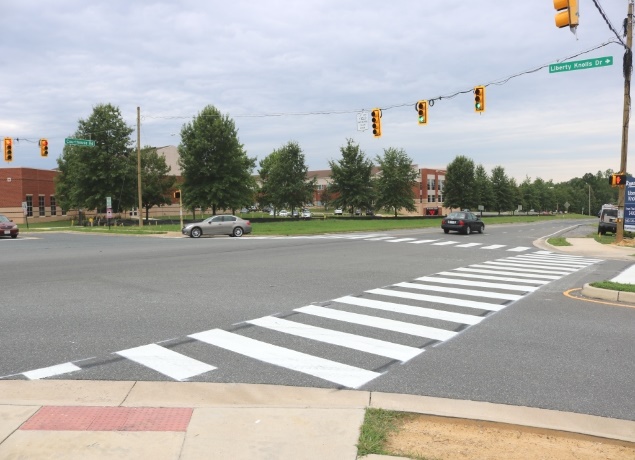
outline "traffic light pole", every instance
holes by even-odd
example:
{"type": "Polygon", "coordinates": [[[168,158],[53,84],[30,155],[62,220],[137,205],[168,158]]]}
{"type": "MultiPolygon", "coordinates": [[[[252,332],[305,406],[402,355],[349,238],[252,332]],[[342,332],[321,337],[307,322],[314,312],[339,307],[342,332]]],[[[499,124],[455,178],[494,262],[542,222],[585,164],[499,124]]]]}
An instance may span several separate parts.
{"type": "MultiPolygon", "coordinates": [[[[629,125],[630,113],[630,94],[631,78],[632,56],[632,38],[633,16],[633,0],[629,0],[628,11],[626,25],[627,43],[627,47],[624,58],[624,101],[623,118],[622,135],[621,156],[620,173],[626,174],[629,125]]],[[[620,186],[618,194],[618,216],[620,220],[617,226],[616,242],[623,242],[624,234],[624,215],[626,186],[620,186]]]]}

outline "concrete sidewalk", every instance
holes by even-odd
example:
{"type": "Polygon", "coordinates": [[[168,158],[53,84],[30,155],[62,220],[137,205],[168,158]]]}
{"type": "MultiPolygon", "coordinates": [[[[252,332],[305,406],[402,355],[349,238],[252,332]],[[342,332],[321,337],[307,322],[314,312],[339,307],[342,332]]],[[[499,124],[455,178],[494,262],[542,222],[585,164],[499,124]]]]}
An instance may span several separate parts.
{"type": "MultiPolygon", "coordinates": [[[[150,459],[157,460],[170,459],[295,460],[299,459],[340,460],[356,460],[356,446],[366,407],[371,407],[449,417],[497,422],[577,433],[624,441],[635,442],[635,422],[567,412],[473,401],[362,391],[260,385],[183,382],[138,382],[65,380],[2,380],[0,384],[0,459],[150,459]]],[[[552,251],[607,259],[634,260],[635,248],[624,248],[602,245],[589,238],[570,238],[571,247],[553,247],[542,241],[534,243],[538,247],[552,251]]],[[[613,279],[623,283],[635,283],[635,268],[631,267],[613,279]]],[[[367,460],[387,458],[373,455],[367,460]]]]}
{"type": "Polygon", "coordinates": [[[151,459],[155,460],[172,459],[192,460],[207,459],[277,459],[355,460],[357,456],[356,444],[366,408],[373,407],[443,416],[499,422],[558,430],[635,442],[635,422],[557,411],[497,404],[408,395],[265,385],[163,382],[42,381],[0,381],[0,459],[151,459]]]}

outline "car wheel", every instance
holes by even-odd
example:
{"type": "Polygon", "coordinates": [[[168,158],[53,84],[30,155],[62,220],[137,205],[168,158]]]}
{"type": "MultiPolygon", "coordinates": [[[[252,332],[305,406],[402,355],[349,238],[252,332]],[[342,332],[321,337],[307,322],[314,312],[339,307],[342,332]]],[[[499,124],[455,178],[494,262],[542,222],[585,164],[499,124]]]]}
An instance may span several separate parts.
{"type": "Polygon", "coordinates": [[[480,234],[484,233],[484,224],[482,224],[479,226],[478,233],[482,233],[480,234]]]}
{"type": "Polygon", "coordinates": [[[449,229],[443,229],[444,233],[447,234],[449,233],[449,229]]]}
{"type": "Polygon", "coordinates": [[[15,239],[15,237],[16,239],[18,235],[17,234],[13,234],[12,236],[11,234],[11,238],[15,239]]]}
{"type": "Polygon", "coordinates": [[[241,237],[243,234],[243,229],[240,227],[235,227],[233,231],[232,236],[237,237],[241,237]]]}
{"type": "Polygon", "coordinates": [[[190,235],[193,238],[199,238],[202,234],[202,232],[200,228],[196,227],[191,230],[190,235]]]}
{"type": "Polygon", "coordinates": [[[467,225],[464,232],[466,235],[470,235],[472,233],[472,229],[470,225],[467,225]]]}

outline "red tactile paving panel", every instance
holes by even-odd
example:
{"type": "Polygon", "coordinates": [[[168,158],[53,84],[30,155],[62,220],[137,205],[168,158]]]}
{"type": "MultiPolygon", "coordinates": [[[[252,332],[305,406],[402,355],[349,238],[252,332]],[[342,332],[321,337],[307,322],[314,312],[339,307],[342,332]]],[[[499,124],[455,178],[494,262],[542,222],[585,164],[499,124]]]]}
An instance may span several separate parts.
{"type": "Polygon", "coordinates": [[[20,427],[21,430],[92,431],[185,431],[191,418],[193,409],[189,408],[140,408],[118,407],[89,407],[67,406],[44,406],[20,427]]]}

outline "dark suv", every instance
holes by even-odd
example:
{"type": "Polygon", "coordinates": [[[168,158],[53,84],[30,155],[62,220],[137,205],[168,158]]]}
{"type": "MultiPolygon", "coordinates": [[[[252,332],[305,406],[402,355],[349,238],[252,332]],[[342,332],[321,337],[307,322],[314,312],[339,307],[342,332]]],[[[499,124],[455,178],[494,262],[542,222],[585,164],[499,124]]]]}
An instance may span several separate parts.
{"type": "Polygon", "coordinates": [[[615,207],[606,207],[601,210],[599,218],[600,218],[598,226],[598,234],[604,235],[608,232],[614,234],[615,234],[617,229],[617,225],[616,221],[618,213],[618,209],[615,207]]]}

